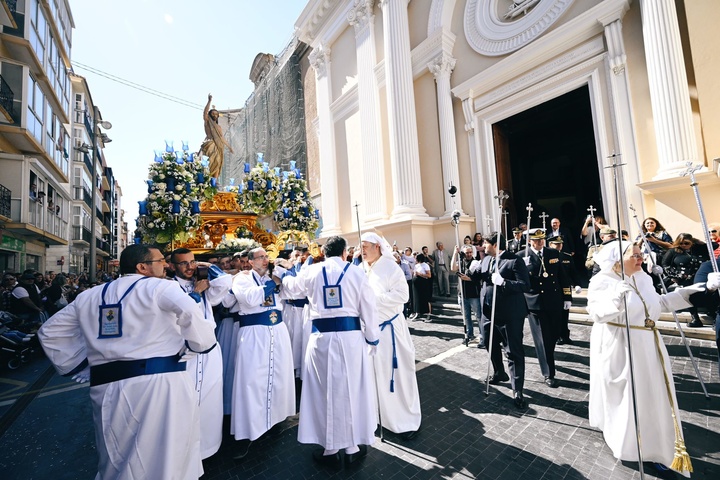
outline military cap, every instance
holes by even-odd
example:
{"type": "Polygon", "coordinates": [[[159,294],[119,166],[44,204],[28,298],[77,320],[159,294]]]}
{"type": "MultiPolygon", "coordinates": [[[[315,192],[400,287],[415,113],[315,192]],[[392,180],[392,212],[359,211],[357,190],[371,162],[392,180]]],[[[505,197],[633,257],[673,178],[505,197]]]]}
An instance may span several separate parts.
{"type": "Polygon", "coordinates": [[[532,240],[539,240],[544,239],[546,238],[545,231],[544,229],[540,228],[536,228],[528,230],[528,238],[532,240]]]}
{"type": "Polygon", "coordinates": [[[558,235],[550,237],[547,240],[548,243],[558,243],[562,244],[563,242],[562,236],[558,235]]]}

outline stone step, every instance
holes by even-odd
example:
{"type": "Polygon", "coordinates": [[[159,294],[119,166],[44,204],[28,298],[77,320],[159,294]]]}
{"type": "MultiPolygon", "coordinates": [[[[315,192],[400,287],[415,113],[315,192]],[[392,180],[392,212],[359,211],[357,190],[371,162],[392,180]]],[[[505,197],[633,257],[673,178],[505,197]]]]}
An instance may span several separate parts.
{"type": "MultiPolygon", "coordinates": [[[[693,318],[686,312],[676,313],[683,332],[687,338],[715,341],[715,333],[712,316],[700,314],[704,326],[695,328],[687,327],[687,323],[693,318]]],[[[573,304],[570,310],[569,322],[573,324],[592,326],[593,322],[589,318],[586,307],[587,303],[587,290],[583,289],[580,294],[573,294],[573,304]]],[[[442,312],[450,316],[461,316],[461,310],[456,297],[433,297],[432,302],[433,313],[442,312]]],[[[656,325],[662,335],[681,336],[676,322],[672,313],[662,313],[656,325]]]]}

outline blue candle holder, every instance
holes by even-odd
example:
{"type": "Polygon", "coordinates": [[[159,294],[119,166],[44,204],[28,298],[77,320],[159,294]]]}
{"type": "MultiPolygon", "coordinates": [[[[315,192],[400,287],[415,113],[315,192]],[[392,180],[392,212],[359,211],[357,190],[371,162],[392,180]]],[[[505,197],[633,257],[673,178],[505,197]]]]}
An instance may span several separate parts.
{"type": "Polygon", "coordinates": [[[209,165],[209,157],[203,155],[200,162],[203,167],[208,167],[209,165]]]}
{"type": "Polygon", "coordinates": [[[165,146],[165,151],[169,153],[173,153],[174,150],[173,145],[174,142],[171,140],[165,140],[166,148],[165,146]]]}
{"type": "Polygon", "coordinates": [[[154,162],[158,163],[162,163],[163,162],[162,155],[162,151],[160,150],[154,150],[154,162]]]}
{"type": "Polygon", "coordinates": [[[315,209],[314,214],[316,219],[319,219],[319,210],[317,209],[315,209]]]}
{"type": "Polygon", "coordinates": [[[244,173],[246,174],[250,173],[250,164],[248,163],[244,163],[244,173]]]}
{"type": "Polygon", "coordinates": [[[171,177],[170,177],[168,178],[167,179],[167,190],[174,192],[175,188],[175,179],[171,177]]]}
{"type": "Polygon", "coordinates": [[[238,193],[241,193],[243,190],[243,184],[241,181],[238,185],[238,193]]]}
{"type": "Polygon", "coordinates": [[[184,151],[188,151],[189,149],[189,142],[186,140],[181,140],[182,146],[182,150],[184,151]]]}
{"type": "Polygon", "coordinates": [[[229,180],[229,184],[230,186],[234,186],[235,179],[234,178],[230,178],[229,180]]]}
{"type": "Polygon", "coordinates": [[[289,197],[291,200],[295,200],[296,196],[295,192],[291,190],[289,193],[289,197]]]}
{"type": "Polygon", "coordinates": [[[180,212],[180,201],[178,200],[172,200],[172,204],[171,211],[172,214],[179,214],[180,212]]]}
{"type": "Polygon", "coordinates": [[[262,165],[263,172],[268,172],[269,166],[268,162],[263,162],[262,165]]]}
{"type": "Polygon", "coordinates": [[[290,172],[286,171],[284,171],[282,172],[283,180],[287,180],[290,172]]]}
{"type": "Polygon", "coordinates": [[[285,219],[289,218],[289,208],[285,207],[284,209],[283,207],[283,215],[285,219]]]}
{"type": "Polygon", "coordinates": [[[190,182],[186,182],[185,185],[186,193],[189,194],[191,193],[192,187],[190,182]]]}
{"type": "Polygon", "coordinates": [[[264,155],[262,152],[258,152],[257,155],[257,162],[259,163],[263,163],[264,155]]]}
{"type": "Polygon", "coordinates": [[[181,165],[182,164],[184,163],[184,156],[182,151],[177,151],[175,152],[176,158],[176,162],[181,165]]]}
{"type": "Polygon", "coordinates": [[[195,200],[194,200],[192,201],[191,202],[191,214],[195,215],[200,214],[199,201],[195,200]]]}
{"type": "Polygon", "coordinates": [[[211,187],[215,188],[217,185],[217,181],[215,177],[211,177],[210,179],[210,183],[211,187]]]}
{"type": "Polygon", "coordinates": [[[147,180],[146,182],[148,186],[148,190],[147,188],[148,194],[152,193],[153,185],[153,181],[151,180],[147,180]]]}
{"type": "Polygon", "coordinates": [[[139,207],[139,215],[143,216],[144,215],[148,215],[147,205],[147,201],[138,201],[139,207]]]}
{"type": "Polygon", "coordinates": [[[290,170],[295,170],[296,166],[296,161],[294,160],[292,160],[289,162],[290,166],[290,170]]]}
{"type": "Polygon", "coordinates": [[[138,236],[137,236],[135,237],[134,238],[134,244],[138,245],[141,244],[142,238],[138,236]]]}
{"type": "Polygon", "coordinates": [[[202,172],[198,172],[197,177],[197,182],[201,184],[205,182],[204,174],[202,172]]]}
{"type": "Polygon", "coordinates": [[[194,153],[190,153],[189,157],[189,161],[192,162],[196,161],[195,160],[195,153],[193,152],[194,153]]]}
{"type": "Polygon", "coordinates": [[[274,171],[275,175],[279,176],[280,174],[280,168],[278,167],[274,167],[274,171]]]}
{"type": "Polygon", "coordinates": [[[306,207],[302,207],[302,210],[303,214],[305,217],[309,216],[309,209],[306,207]]]}
{"type": "Polygon", "coordinates": [[[252,180],[248,180],[247,185],[248,183],[248,189],[249,191],[253,191],[254,189],[254,181],[252,180]]]}
{"type": "Polygon", "coordinates": [[[273,187],[272,180],[268,179],[266,183],[266,189],[271,190],[273,187]]]}

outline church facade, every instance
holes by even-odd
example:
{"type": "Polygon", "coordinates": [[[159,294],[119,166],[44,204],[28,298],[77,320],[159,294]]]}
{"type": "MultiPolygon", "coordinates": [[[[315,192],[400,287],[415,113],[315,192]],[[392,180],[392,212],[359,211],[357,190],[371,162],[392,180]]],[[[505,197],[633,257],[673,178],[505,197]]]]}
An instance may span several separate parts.
{"type": "Polygon", "coordinates": [[[508,228],[527,221],[528,204],[532,205],[531,227],[541,226],[540,214],[561,218],[563,225],[578,233],[591,205],[614,226],[618,223],[633,236],[638,232],[631,205],[639,218],[657,217],[674,236],[685,231],[704,239],[690,178],[681,175],[689,163],[702,167],[695,174],[708,222],[720,220],[720,135],[720,90],[714,86],[720,66],[713,33],[720,16],[713,0],[310,0],[296,23],[298,39],[310,47],[303,59],[308,178],[322,216],[322,237],[339,234],[355,239],[358,219],[362,230],[375,229],[403,247],[455,242],[452,213],[460,211],[459,236],[508,228]],[[508,195],[503,215],[497,198],[500,189],[508,195]]]}

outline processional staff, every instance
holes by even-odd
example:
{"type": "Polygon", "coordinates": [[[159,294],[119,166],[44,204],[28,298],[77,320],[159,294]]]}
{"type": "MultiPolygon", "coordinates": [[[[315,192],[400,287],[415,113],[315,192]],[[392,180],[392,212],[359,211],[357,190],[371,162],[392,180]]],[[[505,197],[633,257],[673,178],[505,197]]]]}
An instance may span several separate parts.
{"type": "MultiPolygon", "coordinates": [[[[690,176],[691,182],[691,186],[693,189],[702,229],[703,229],[710,260],[714,258],[714,252],[712,248],[712,241],[700,197],[699,195],[698,184],[695,178],[694,172],[702,168],[701,164],[694,167],[692,162],[687,162],[687,170],[681,173],[681,176],[690,176]]],[[[714,273],[718,273],[717,262],[711,262],[714,273]]]]}
{"type": "MultiPolygon", "coordinates": [[[[643,457],[642,454],[640,429],[638,415],[635,374],[633,359],[630,323],[628,316],[627,298],[624,294],[622,297],[624,307],[625,325],[630,375],[633,413],[633,418],[635,427],[639,469],[640,473],[640,478],[644,479],[643,457]]],[[[614,153],[607,158],[612,159],[612,164],[606,168],[612,168],[615,193],[616,220],[618,231],[621,231],[620,202],[620,196],[619,181],[617,169],[624,165],[616,162],[620,155],[614,153]]],[[[621,278],[625,280],[625,269],[623,259],[622,237],[618,236],[617,247],[619,251],[621,278]]],[[[607,248],[611,248],[609,244],[607,248]]]]}
{"type": "Polygon", "coordinates": [[[596,233],[595,218],[594,214],[597,209],[595,209],[591,204],[587,210],[588,212],[589,210],[590,224],[592,228],[592,243],[593,247],[597,248],[597,239],[596,241],[597,236],[596,233]]]}
{"type": "MultiPolygon", "coordinates": [[[[488,396],[489,392],[490,368],[492,355],[494,330],[497,284],[493,283],[493,295],[491,307],[490,328],[490,334],[488,351],[489,355],[486,379],[486,390],[485,395],[488,396]]],[[[500,251],[500,232],[496,232],[495,259],[494,272],[489,274],[497,273],[499,269],[500,251]]],[[[509,197],[503,190],[499,190],[498,195],[494,197],[498,202],[500,214],[502,214],[504,206],[504,201],[509,197]]]]}
{"type": "Polygon", "coordinates": [[[550,216],[543,211],[541,215],[538,217],[542,219],[542,227],[546,232],[546,219],[550,216]]]}
{"type": "Polygon", "coordinates": [[[532,204],[528,202],[528,207],[527,205],[526,209],[528,212],[526,227],[525,236],[526,236],[525,241],[526,241],[525,252],[525,257],[529,259],[529,236],[531,220],[532,210],[533,212],[532,204]]]}

